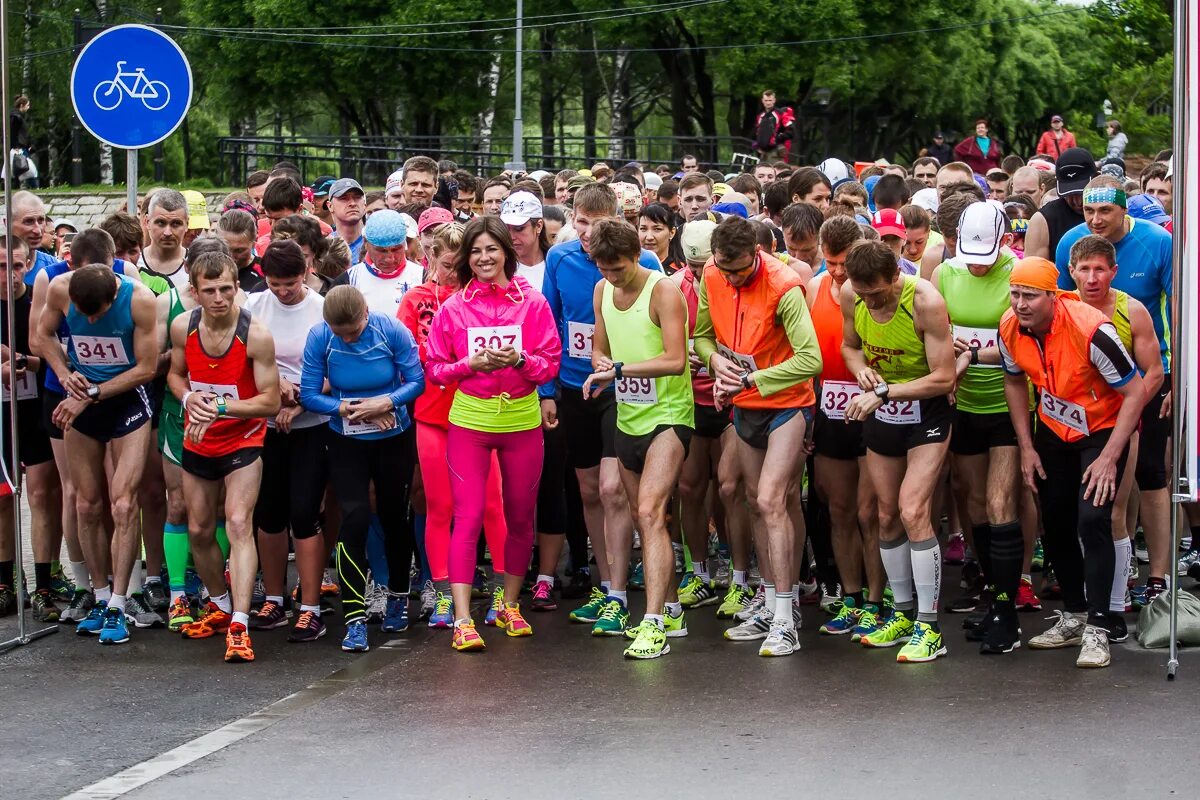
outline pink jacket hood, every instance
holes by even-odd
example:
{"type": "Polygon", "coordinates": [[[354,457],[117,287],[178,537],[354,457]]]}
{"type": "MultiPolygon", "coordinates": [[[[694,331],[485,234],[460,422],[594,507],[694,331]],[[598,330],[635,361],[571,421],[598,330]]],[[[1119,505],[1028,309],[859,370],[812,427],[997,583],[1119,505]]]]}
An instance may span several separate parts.
{"type": "Polygon", "coordinates": [[[562,348],[547,300],[523,278],[516,274],[505,288],[472,279],[461,291],[448,298],[433,319],[426,344],[427,354],[426,372],[430,381],[437,385],[458,384],[458,389],[475,397],[488,398],[506,394],[513,398],[523,397],[557,375],[562,348]],[[490,373],[474,371],[469,365],[472,348],[480,345],[493,346],[498,342],[513,342],[517,335],[526,359],[522,368],[508,367],[490,373]]]}

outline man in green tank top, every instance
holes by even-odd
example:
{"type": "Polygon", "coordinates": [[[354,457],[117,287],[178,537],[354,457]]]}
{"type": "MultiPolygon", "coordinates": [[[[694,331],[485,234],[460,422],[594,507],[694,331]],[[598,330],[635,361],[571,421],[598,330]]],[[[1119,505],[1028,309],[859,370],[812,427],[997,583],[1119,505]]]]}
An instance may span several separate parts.
{"type": "Polygon", "coordinates": [[[674,582],[674,558],[666,522],[667,503],[676,486],[694,429],[694,402],[688,365],[687,308],[682,292],[662,274],[638,265],[641,249],[637,231],[623,220],[613,218],[595,222],[590,234],[591,254],[604,279],[596,285],[593,299],[596,323],[592,348],[593,372],[582,385],[584,397],[595,396],[615,382],[617,413],[616,449],[622,480],[642,538],[647,613],[640,625],[625,632],[633,641],[624,653],[627,658],[650,659],[669,653],[668,637],[686,636],[687,630],[674,582]]]}
{"type": "MultiPolygon", "coordinates": [[[[953,497],[970,529],[972,545],[982,572],[982,583],[973,593],[985,610],[978,622],[969,618],[967,639],[981,641],[980,653],[990,654],[1008,653],[1020,645],[1017,600],[1026,548],[1018,518],[1019,464],[1016,436],[1008,411],[997,339],[1000,320],[1010,305],[1009,275],[1015,260],[1005,247],[1012,241],[1007,216],[996,204],[975,201],[962,212],[954,237],[956,256],[935,268],[930,280],[944,298],[951,324],[956,364],[956,414],[950,443],[953,497]]],[[[1031,584],[1026,588],[1036,604],[1031,584]]]]}
{"type": "Polygon", "coordinates": [[[847,282],[842,286],[843,354],[847,368],[855,375],[861,393],[851,400],[845,413],[848,420],[862,420],[868,470],[877,493],[881,557],[895,596],[895,613],[875,631],[859,639],[864,647],[889,647],[907,641],[896,658],[900,662],[931,661],[947,653],[937,620],[941,557],[931,518],[931,500],[947,456],[953,411],[946,397],[954,388],[954,354],[944,301],[928,281],[901,274],[893,251],[878,240],[855,243],[846,257],[847,282]],[[914,585],[917,601],[914,614],[914,585]]]}
{"type": "MultiPolygon", "coordinates": [[[[1124,292],[1110,288],[1117,273],[1116,251],[1112,243],[1102,236],[1088,234],[1075,242],[1070,249],[1069,269],[1081,300],[1099,310],[1111,319],[1119,337],[1140,371],[1148,402],[1158,394],[1164,380],[1160,346],[1150,313],[1140,301],[1124,292]]],[[[1113,538],[1115,554],[1115,567],[1109,606],[1109,620],[1113,627],[1108,632],[1109,641],[1124,641],[1128,633],[1124,620],[1133,546],[1130,534],[1137,522],[1136,514],[1129,514],[1129,501],[1135,479],[1135,471],[1126,469],[1113,504],[1113,538]]],[[[1140,434],[1136,432],[1130,436],[1130,458],[1136,462],[1140,434]]]]}

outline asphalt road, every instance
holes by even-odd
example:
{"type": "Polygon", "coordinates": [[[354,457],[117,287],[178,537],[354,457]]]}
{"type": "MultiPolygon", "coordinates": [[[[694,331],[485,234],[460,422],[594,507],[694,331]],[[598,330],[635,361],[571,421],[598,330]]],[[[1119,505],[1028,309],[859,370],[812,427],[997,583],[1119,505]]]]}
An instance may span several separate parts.
{"type": "MultiPolygon", "coordinates": [[[[7,733],[0,749],[0,798],[58,798],[158,756],[158,760],[80,797],[179,798],[245,796],[260,798],[493,798],[710,797],[761,794],[841,797],[899,793],[925,798],[1006,797],[1020,791],[1055,799],[1195,796],[1194,756],[1200,739],[1199,652],[1184,652],[1178,681],[1164,679],[1165,651],[1142,651],[1134,642],[1114,646],[1114,666],[1093,672],[1074,668],[1075,651],[1035,652],[1024,648],[1009,656],[984,658],[962,638],[956,617],[946,616],[950,656],[931,665],[896,665],[893,651],[863,651],[843,637],[820,637],[815,630],[824,617],[815,607],[806,608],[801,653],[786,659],[759,659],[754,645],[724,642],[711,608],[689,613],[690,637],[672,641],[672,654],[654,662],[625,662],[617,640],[595,639],[567,620],[565,603],[557,613],[530,615],[536,633],[531,639],[510,639],[486,628],[487,653],[464,655],[450,650],[447,633],[421,628],[387,639],[373,629],[371,654],[351,657],[339,651],[340,625],[316,645],[287,645],[285,629],[254,636],[258,663],[224,665],[221,641],[184,641],[164,630],[135,631],[130,645],[106,649],[67,630],[0,657],[0,722],[7,733]],[[165,762],[161,754],[183,745],[171,758],[195,759],[158,779],[138,783],[165,762]],[[212,753],[222,736],[237,741],[212,753]]],[[[1026,637],[1043,630],[1042,613],[1022,615],[1026,637]]],[[[9,637],[12,618],[0,621],[0,639],[9,637]]]]}

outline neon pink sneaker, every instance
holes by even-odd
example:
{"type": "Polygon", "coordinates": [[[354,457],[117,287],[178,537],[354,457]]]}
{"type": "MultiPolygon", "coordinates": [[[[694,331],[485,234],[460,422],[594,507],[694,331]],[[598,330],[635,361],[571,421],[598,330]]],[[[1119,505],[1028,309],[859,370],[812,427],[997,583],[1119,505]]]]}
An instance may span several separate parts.
{"type": "Polygon", "coordinates": [[[943,560],[946,565],[960,565],[964,563],[966,556],[965,536],[961,533],[956,533],[951,535],[948,543],[943,552],[943,560]]]}
{"type": "Polygon", "coordinates": [[[531,606],[534,612],[549,612],[557,609],[557,604],[554,597],[552,584],[548,581],[538,581],[534,587],[531,606]]]}

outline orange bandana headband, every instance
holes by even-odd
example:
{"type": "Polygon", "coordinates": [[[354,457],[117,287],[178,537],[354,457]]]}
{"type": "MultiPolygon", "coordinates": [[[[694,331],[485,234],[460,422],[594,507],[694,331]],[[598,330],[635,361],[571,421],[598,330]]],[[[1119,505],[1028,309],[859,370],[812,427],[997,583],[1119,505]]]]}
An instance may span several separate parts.
{"type": "Polygon", "coordinates": [[[1059,291],[1058,280],[1059,274],[1055,264],[1043,258],[1037,257],[1030,257],[1019,260],[1014,266],[1010,275],[1010,284],[1023,286],[1046,291],[1059,291]]]}

